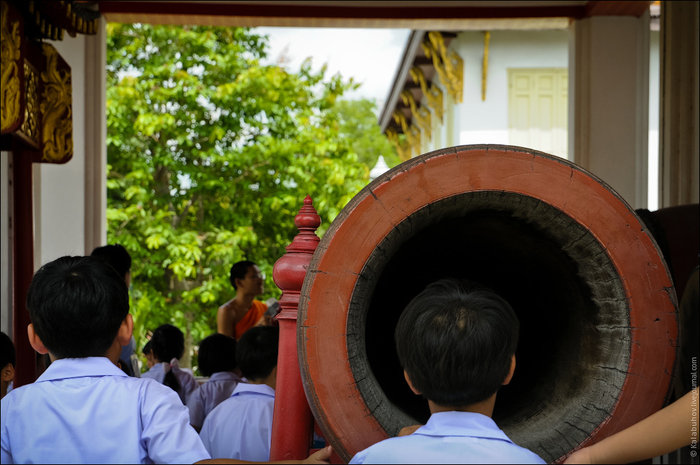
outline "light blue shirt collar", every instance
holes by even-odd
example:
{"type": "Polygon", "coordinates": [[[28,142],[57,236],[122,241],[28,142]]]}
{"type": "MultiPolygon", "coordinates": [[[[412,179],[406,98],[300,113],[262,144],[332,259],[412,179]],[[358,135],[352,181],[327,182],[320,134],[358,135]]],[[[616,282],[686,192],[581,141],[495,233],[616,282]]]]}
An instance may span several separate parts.
{"type": "Polygon", "coordinates": [[[229,371],[223,371],[214,373],[209,377],[209,381],[233,381],[240,382],[241,378],[234,373],[229,371]]]}
{"type": "Polygon", "coordinates": [[[472,437],[502,440],[511,443],[512,442],[496,424],[492,418],[479,413],[455,411],[433,413],[426,424],[413,433],[428,436],[455,436],[472,437]]]}
{"type": "Polygon", "coordinates": [[[58,359],[51,363],[49,366],[35,382],[42,382],[84,377],[119,376],[126,377],[126,374],[106,357],[88,357],[84,358],[70,358],[58,359]]]}
{"type": "Polygon", "coordinates": [[[265,384],[259,384],[239,383],[234,390],[231,396],[234,397],[240,395],[247,395],[247,394],[268,396],[274,398],[275,394],[275,390],[265,384]]]}

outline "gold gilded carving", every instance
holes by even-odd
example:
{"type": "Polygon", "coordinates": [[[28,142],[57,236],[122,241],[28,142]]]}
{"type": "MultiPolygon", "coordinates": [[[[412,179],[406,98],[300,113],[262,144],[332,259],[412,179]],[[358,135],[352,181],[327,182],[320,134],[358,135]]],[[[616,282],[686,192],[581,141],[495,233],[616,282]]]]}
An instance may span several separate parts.
{"type": "Polygon", "coordinates": [[[448,51],[444,43],[442,35],[437,31],[432,31],[427,34],[427,38],[422,44],[426,56],[431,59],[441,81],[449,93],[457,103],[462,103],[463,79],[463,61],[459,55],[452,50],[448,51]]]}
{"type": "Polygon", "coordinates": [[[30,25],[28,29],[29,39],[33,40],[40,39],[62,40],[65,31],[72,36],[79,34],[92,34],[96,32],[100,14],[98,10],[93,8],[84,1],[80,0],[19,0],[14,3],[23,3],[26,21],[30,25]]]}
{"type": "Polygon", "coordinates": [[[408,125],[404,115],[400,112],[399,111],[395,111],[392,115],[392,117],[396,123],[400,125],[404,134],[407,132],[408,125]]]}
{"type": "Polygon", "coordinates": [[[410,125],[408,132],[405,133],[409,145],[411,146],[412,152],[414,152],[416,156],[421,154],[421,131],[414,125],[410,125]]]}
{"type": "Polygon", "coordinates": [[[420,129],[413,125],[408,128],[408,132],[406,134],[406,139],[412,150],[416,154],[413,156],[417,156],[421,154],[420,143],[421,145],[420,138],[421,140],[420,133],[420,129]]]}
{"type": "Polygon", "coordinates": [[[65,66],[59,66],[59,54],[50,44],[43,44],[43,51],[46,58],[46,69],[41,74],[44,90],[40,106],[42,121],[42,140],[43,144],[42,161],[61,163],[69,160],[72,156],[73,149],[72,130],[71,83],[70,69],[65,66]]]}
{"type": "Polygon", "coordinates": [[[28,138],[38,147],[40,142],[38,126],[39,126],[39,78],[35,69],[25,60],[24,65],[25,87],[26,98],[25,102],[24,120],[21,126],[21,133],[28,138]]]}
{"type": "Polygon", "coordinates": [[[401,141],[398,133],[391,129],[387,129],[386,134],[388,139],[396,149],[398,157],[403,161],[405,161],[411,158],[411,148],[406,141],[401,141]]]}
{"type": "Polygon", "coordinates": [[[10,21],[9,5],[3,0],[0,4],[0,24],[2,28],[0,32],[0,54],[1,58],[0,67],[0,132],[8,132],[18,125],[21,117],[20,88],[20,51],[21,43],[19,27],[19,21],[10,21]]]}
{"type": "Polygon", "coordinates": [[[413,119],[430,141],[431,137],[431,132],[432,128],[431,121],[431,113],[425,106],[418,107],[412,94],[410,91],[405,90],[400,94],[404,104],[409,105],[413,119]]]}
{"type": "Polygon", "coordinates": [[[488,59],[490,36],[490,32],[485,30],[484,35],[484,48],[482,66],[482,80],[481,95],[482,101],[485,101],[486,97],[487,80],[488,70],[488,59]]]}
{"type": "Polygon", "coordinates": [[[392,114],[393,118],[401,127],[412,152],[415,152],[416,156],[420,154],[421,140],[421,133],[419,129],[413,125],[409,126],[407,122],[403,113],[397,111],[392,114]]]}
{"type": "Polygon", "coordinates": [[[414,82],[419,84],[423,93],[426,98],[428,106],[433,110],[441,123],[442,123],[444,110],[443,109],[443,94],[439,87],[432,85],[428,88],[425,77],[420,67],[412,67],[409,72],[414,82]]]}

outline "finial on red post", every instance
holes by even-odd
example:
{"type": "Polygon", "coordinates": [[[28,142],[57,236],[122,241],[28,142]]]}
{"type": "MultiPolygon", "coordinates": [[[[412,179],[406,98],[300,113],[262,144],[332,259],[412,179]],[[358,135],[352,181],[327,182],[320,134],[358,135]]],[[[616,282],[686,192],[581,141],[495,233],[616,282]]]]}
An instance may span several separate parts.
{"type": "Polygon", "coordinates": [[[300,235],[306,236],[312,234],[317,244],[319,242],[319,238],[315,235],[315,230],[321,225],[321,219],[317,212],[313,206],[313,202],[310,196],[308,194],[304,199],[303,204],[295,218],[295,224],[300,231],[300,235]]]}
{"type": "Polygon", "coordinates": [[[321,223],[321,219],[314,207],[311,197],[307,195],[301,208],[295,218],[294,222],[299,231],[290,244],[286,247],[287,253],[276,262],[273,268],[273,279],[275,283],[282,291],[280,302],[281,311],[277,319],[292,318],[296,319],[299,297],[305,274],[314,252],[320,240],[315,232],[321,223]],[[288,313],[293,312],[293,316],[288,313]]]}
{"type": "Polygon", "coordinates": [[[280,302],[281,312],[275,317],[279,322],[280,333],[277,372],[277,378],[270,455],[270,460],[300,460],[308,457],[312,439],[313,419],[303,388],[297,353],[296,326],[300,293],[311,258],[320,240],[315,232],[321,223],[320,217],[313,206],[311,197],[307,195],[294,222],[299,231],[287,248],[287,252],[273,266],[273,278],[275,283],[282,291],[280,302]]]}

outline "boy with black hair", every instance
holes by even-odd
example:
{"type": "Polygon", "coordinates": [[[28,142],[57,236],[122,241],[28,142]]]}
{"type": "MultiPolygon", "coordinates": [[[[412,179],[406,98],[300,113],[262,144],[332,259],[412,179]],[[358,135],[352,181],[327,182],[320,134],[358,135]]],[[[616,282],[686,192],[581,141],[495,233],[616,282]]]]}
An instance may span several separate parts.
{"type": "Polygon", "coordinates": [[[130,272],[132,261],[131,257],[127,250],[120,244],[111,244],[97,247],[91,252],[91,256],[99,258],[104,260],[117,271],[118,274],[125,280],[127,287],[131,284],[131,274],[130,272]]]}
{"type": "Polygon", "coordinates": [[[0,332],[0,398],[4,397],[10,389],[15,376],[15,350],[13,342],[8,335],[3,332],[0,332]]]}
{"type": "Polygon", "coordinates": [[[236,340],[223,334],[215,333],[203,339],[199,346],[198,357],[199,372],[210,379],[207,382],[199,386],[192,394],[188,400],[187,404],[190,414],[190,423],[197,431],[201,430],[205,417],[221,402],[230,397],[237,384],[242,380],[238,373],[236,362],[236,340]]]}
{"type": "Polygon", "coordinates": [[[2,399],[2,463],[192,463],[210,457],[194,430],[189,425],[188,412],[172,390],[152,380],[129,377],[116,366],[122,346],[128,343],[132,335],[133,321],[129,311],[128,293],[125,281],[111,267],[95,257],[63,257],[43,266],[35,275],[29,288],[27,302],[31,320],[28,329],[29,342],[37,352],[50,355],[52,363],[36,382],[15,389],[2,399]]]}
{"type": "Polygon", "coordinates": [[[413,392],[426,398],[431,412],[428,422],[410,435],[391,438],[380,442],[356,454],[349,463],[545,463],[536,454],[513,443],[491,418],[498,389],[511,381],[515,367],[515,352],[518,340],[519,322],[511,306],[501,297],[490,291],[482,289],[469,289],[455,280],[440,280],[430,285],[410,302],[399,318],[395,331],[396,348],[406,381],[413,392]]]}
{"type": "Polygon", "coordinates": [[[275,394],[279,337],[279,327],[262,326],[249,329],[241,338],[236,347],[236,361],[242,373],[247,379],[248,383],[238,383],[230,398],[226,399],[211,411],[204,421],[200,436],[206,448],[212,456],[255,461],[269,461],[273,412],[275,394]]]}

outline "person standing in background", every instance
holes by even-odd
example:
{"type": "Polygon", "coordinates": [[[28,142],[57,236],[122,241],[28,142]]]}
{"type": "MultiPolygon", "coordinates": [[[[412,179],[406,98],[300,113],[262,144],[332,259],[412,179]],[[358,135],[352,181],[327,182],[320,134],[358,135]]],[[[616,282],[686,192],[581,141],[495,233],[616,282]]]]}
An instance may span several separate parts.
{"type": "MultiPolygon", "coordinates": [[[[132,261],[131,257],[127,250],[120,244],[114,244],[97,247],[91,252],[91,256],[96,257],[104,261],[115,269],[120,276],[122,276],[128,289],[130,289],[131,281],[131,272],[130,272],[132,261]]],[[[140,377],[140,372],[136,352],[136,345],[134,337],[132,336],[128,345],[123,347],[119,358],[122,362],[120,365],[123,371],[130,376],[140,377]]]]}
{"type": "Polygon", "coordinates": [[[264,316],[268,305],[254,298],[263,293],[263,287],[264,279],[257,265],[253,261],[244,260],[236,263],[231,267],[230,276],[230,283],[236,291],[235,297],[219,307],[217,314],[217,332],[234,338],[238,341],[244,332],[252,327],[266,324],[264,316]]]}
{"type": "Polygon", "coordinates": [[[150,340],[151,350],[155,363],[147,372],[143,373],[142,377],[152,378],[159,382],[168,386],[177,392],[183,404],[186,405],[189,397],[197,388],[197,384],[193,375],[185,369],[179,367],[179,360],[182,356],[184,351],[184,335],[180,329],[170,324],[163,324],[155,329],[150,340]]]}
{"type": "Polygon", "coordinates": [[[15,376],[15,365],[16,361],[14,344],[8,335],[3,332],[0,332],[0,344],[1,348],[0,357],[0,398],[4,397],[8,392],[12,390],[13,381],[15,376]]]}

